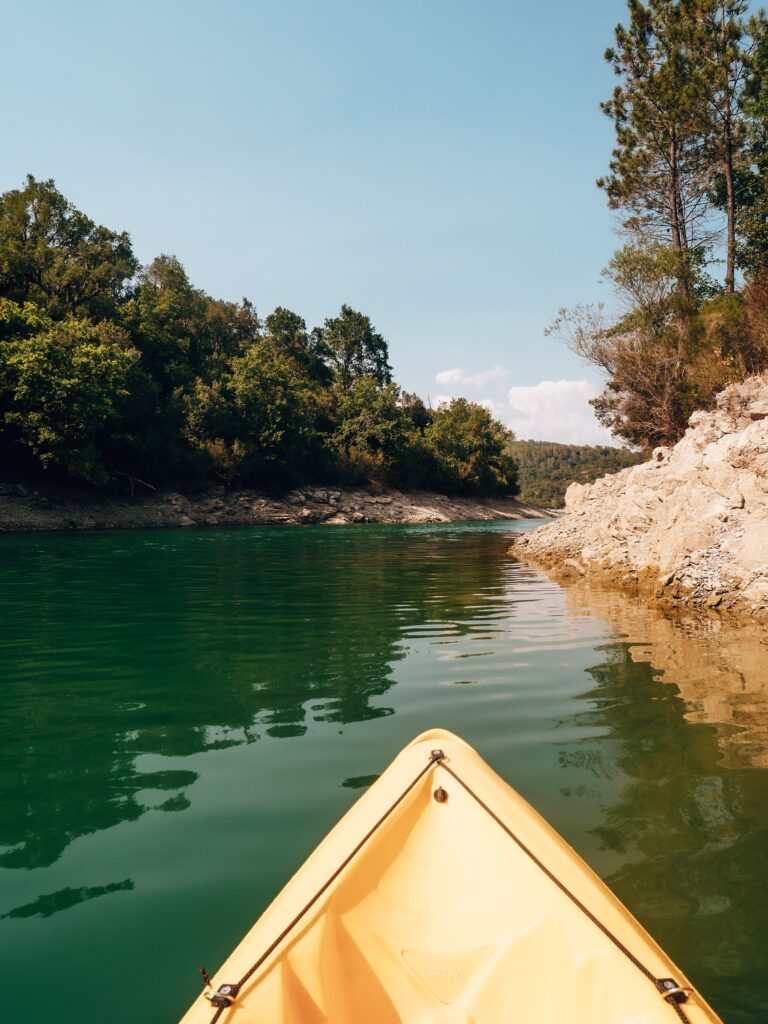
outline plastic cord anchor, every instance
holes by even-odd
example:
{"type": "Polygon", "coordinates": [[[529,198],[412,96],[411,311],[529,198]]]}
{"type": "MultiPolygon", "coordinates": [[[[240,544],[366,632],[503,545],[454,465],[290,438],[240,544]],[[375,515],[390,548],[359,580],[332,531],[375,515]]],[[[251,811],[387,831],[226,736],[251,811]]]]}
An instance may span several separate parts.
{"type": "Polygon", "coordinates": [[[680,986],[674,979],[667,978],[657,980],[656,984],[663,998],[667,1001],[672,1003],[681,1004],[687,1002],[689,997],[688,991],[680,986]]]}
{"type": "Polygon", "coordinates": [[[240,986],[236,984],[225,984],[220,986],[216,991],[209,993],[205,993],[205,996],[214,1007],[221,1008],[225,1008],[229,1007],[235,1002],[240,986]]]}

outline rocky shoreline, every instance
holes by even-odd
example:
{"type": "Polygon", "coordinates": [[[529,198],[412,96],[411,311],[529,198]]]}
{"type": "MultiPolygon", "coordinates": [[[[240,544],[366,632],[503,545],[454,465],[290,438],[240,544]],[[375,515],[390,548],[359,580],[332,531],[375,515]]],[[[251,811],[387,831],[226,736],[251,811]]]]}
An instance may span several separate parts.
{"type": "Polygon", "coordinates": [[[0,484],[0,532],[20,532],[154,528],[222,527],[226,526],[379,523],[417,524],[542,518],[552,514],[507,498],[478,498],[452,497],[425,491],[403,492],[392,490],[379,493],[366,489],[312,487],[294,490],[278,498],[257,490],[228,490],[221,488],[194,495],[168,492],[128,498],[98,497],[51,490],[35,490],[19,484],[0,484]]]}
{"type": "Polygon", "coordinates": [[[672,448],[657,448],[648,462],[605,477],[590,485],[572,484],[566,494],[565,515],[555,523],[516,539],[512,551],[517,557],[545,567],[561,578],[591,576],[655,598],[662,606],[700,608],[717,615],[732,614],[768,622],[768,377],[753,377],[720,393],[715,411],[694,413],[684,437],[672,448]]]}

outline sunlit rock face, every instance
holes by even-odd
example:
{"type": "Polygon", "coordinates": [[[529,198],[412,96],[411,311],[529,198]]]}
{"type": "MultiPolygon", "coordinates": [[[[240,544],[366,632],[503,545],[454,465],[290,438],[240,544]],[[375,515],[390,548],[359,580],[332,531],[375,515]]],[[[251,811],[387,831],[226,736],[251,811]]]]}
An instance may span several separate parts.
{"type": "Polygon", "coordinates": [[[566,494],[566,515],[558,521],[516,541],[516,553],[578,575],[598,570],[608,577],[654,590],[662,601],[727,610],[736,608],[768,619],[768,377],[759,376],[728,388],[719,395],[715,411],[693,413],[684,437],[672,448],[657,448],[649,461],[603,478],[590,485],[572,484],[566,494]]]}

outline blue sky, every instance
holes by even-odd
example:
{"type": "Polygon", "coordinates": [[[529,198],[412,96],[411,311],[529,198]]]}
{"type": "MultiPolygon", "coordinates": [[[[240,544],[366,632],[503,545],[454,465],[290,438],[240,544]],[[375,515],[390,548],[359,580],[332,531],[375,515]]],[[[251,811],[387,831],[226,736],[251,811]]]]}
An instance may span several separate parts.
{"type": "Polygon", "coordinates": [[[597,375],[543,330],[561,305],[610,298],[598,275],[617,243],[610,214],[593,180],[607,168],[613,129],[597,108],[614,84],[602,54],[626,8],[623,0],[551,0],[544,8],[517,0],[356,0],[156,0],[131,3],[31,0],[0,10],[2,121],[0,190],[19,185],[27,172],[54,179],[68,197],[101,223],[129,231],[140,260],[168,251],[180,257],[195,284],[220,297],[253,299],[262,315],[283,304],[316,324],[346,302],[368,313],[388,340],[397,378],[404,387],[430,397],[459,394],[488,402],[523,436],[595,442],[603,437],[585,402],[597,387],[597,375]]]}

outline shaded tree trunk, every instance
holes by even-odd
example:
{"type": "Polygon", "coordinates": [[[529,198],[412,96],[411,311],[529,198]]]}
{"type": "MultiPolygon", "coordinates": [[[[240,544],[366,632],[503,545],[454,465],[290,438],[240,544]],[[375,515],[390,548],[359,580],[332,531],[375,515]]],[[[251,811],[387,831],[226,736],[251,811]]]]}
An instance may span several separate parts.
{"type": "MultiPolygon", "coordinates": [[[[726,65],[724,77],[723,169],[726,187],[726,209],[727,225],[725,292],[733,293],[735,289],[734,263],[735,259],[735,196],[733,166],[733,151],[732,100],[728,71],[726,65]]],[[[725,56],[727,46],[726,19],[725,2],[720,3],[721,24],[721,48],[725,56]]]]}
{"type": "Polygon", "coordinates": [[[671,240],[677,263],[677,290],[679,303],[678,318],[680,344],[679,357],[682,359],[690,331],[691,293],[688,260],[688,239],[681,207],[678,149],[676,137],[673,133],[669,146],[670,182],[669,203],[671,240]]]}

